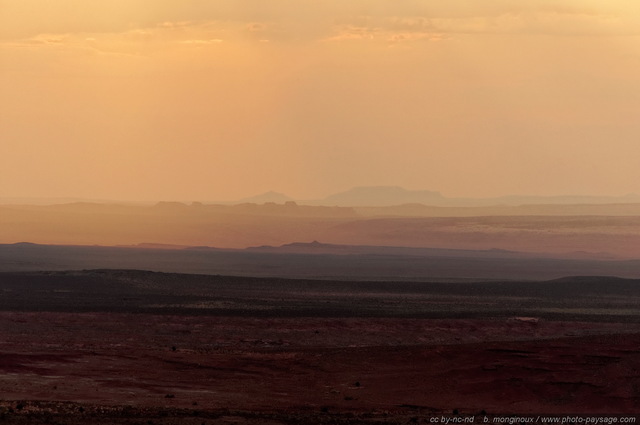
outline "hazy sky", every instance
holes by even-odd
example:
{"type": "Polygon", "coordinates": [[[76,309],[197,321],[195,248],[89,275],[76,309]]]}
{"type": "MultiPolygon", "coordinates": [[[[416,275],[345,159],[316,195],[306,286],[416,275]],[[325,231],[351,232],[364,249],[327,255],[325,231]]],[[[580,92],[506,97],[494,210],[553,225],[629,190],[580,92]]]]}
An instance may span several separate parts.
{"type": "Polygon", "coordinates": [[[273,190],[301,198],[315,198],[360,185],[399,185],[407,188],[437,190],[448,196],[494,196],[508,194],[622,194],[640,191],[640,0],[47,0],[0,0],[0,197],[82,197],[133,200],[227,200],[273,190]]]}

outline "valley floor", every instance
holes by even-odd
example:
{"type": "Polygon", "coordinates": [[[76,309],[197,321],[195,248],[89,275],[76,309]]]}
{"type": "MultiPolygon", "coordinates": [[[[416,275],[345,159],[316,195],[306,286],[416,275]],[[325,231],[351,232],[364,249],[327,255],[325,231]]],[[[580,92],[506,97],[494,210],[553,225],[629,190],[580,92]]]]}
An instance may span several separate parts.
{"type": "Polygon", "coordinates": [[[640,293],[637,280],[593,277],[570,278],[541,282],[365,282],[238,278],[219,276],[168,274],[121,270],[0,273],[0,422],[8,424],[272,424],[333,424],[480,423],[526,419],[591,417],[600,420],[635,420],[640,411],[640,293]]]}
{"type": "Polygon", "coordinates": [[[464,319],[332,318],[267,318],[153,315],[149,314],[4,312],[0,314],[2,343],[0,347],[0,413],[5,423],[112,423],[277,424],[300,423],[424,423],[442,415],[480,420],[483,416],[584,414],[605,416],[640,413],[640,324],[536,321],[523,318],[464,319]]]}

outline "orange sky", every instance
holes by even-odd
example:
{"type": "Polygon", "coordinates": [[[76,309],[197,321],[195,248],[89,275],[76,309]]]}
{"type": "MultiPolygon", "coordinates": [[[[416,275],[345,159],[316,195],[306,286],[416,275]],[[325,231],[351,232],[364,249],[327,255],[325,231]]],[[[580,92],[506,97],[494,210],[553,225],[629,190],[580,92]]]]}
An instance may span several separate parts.
{"type": "Polygon", "coordinates": [[[640,5],[637,0],[403,0],[0,0],[0,197],[78,197],[125,200],[228,200],[274,190],[299,198],[314,198],[361,185],[397,185],[412,189],[437,190],[448,196],[495,196],[509,194],[622,194],[640,191],[640,5]]]}

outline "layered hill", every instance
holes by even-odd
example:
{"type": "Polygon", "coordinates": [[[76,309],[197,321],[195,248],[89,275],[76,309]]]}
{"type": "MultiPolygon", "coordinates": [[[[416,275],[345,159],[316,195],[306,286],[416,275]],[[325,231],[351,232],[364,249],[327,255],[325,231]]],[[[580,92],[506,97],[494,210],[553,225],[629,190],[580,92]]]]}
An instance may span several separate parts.
{"type": "Polygon", "coordinates": [[[499,249],[544,254],[590,256],[594,258],[640,258],[640,204],[608,205],[537,206],[450,209],[418,205],[391,207],[333,207],[300,205],[290,201],[283,204],[269,203],[262,204],[212,205],[165,202],[150,206],[143,206],[78,203],[43,206],[0,205],[0,243],[27,242],[62,245],[136,245],[142,243],[187,246],[211,246],[223,248],[244,248],[263,245],[278,246],[298,242],[318,241],[329,244],[385,246],[477,250],[499,249]]]}
{"type": "Polygon", "coordinates": [[[21,271],[101,269],[138,269],[171,273],[191,273],[258,277],[366,281],[483,281],[495,279],[518,280],[542,280],[574,275],[606,275],[630,278],[640,278],[640,260],[604,260],[582,256],[566,257],[497,250],[455,250],[424,248],[336,245],[316,243],[302,244],[290,244],[279,247],[266,246],[235,250],[206,247],[182,247],[145,244],[133,247],[76,246],[42,245],[20,243],[0,245],[0,271],[21,271]]]}

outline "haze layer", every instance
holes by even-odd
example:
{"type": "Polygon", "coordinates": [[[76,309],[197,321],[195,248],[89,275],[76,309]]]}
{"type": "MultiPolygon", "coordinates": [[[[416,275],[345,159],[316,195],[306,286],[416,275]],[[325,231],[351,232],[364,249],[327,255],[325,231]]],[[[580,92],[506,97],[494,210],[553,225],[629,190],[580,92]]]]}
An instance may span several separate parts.
{"type": "Polygon", "coordinates": [[[273,2],[173,0],[0,0],[0,135],[0,197],[72,197],[126,200],[226,200],[274,189],[307,200],[354,186],[389,184],[415,189],[435,187],[450,196],[470,196],[587,194],[616,195],[639,191],[638,147],[640,94],[640,9],[636,1],[503,1],[419,1],[363,0],[310,2],[283,0],[273,2]]]}

